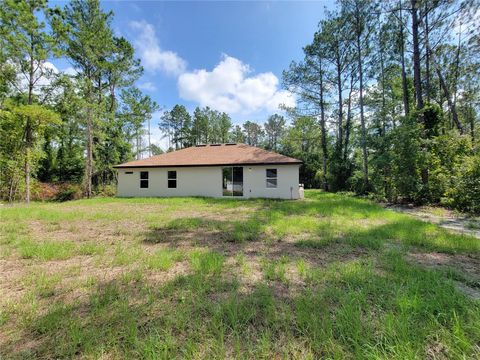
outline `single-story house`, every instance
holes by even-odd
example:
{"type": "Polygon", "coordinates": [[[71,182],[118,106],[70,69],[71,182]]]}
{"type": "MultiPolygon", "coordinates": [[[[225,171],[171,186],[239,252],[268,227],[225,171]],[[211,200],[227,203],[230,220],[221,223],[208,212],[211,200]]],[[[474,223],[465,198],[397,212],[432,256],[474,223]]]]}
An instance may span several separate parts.
{"type": "Polygon", "coordinates": [[[186,196],[226,197],[297,199],[303,197],[303,191],[299,185],[299,168],[302,162],[298,160],[280,154],[244,144],[227,143],[223,144],[199,145],[167,153],[125,163],[115,166],[118,171],[118,185],[117,196],[122,197],[153,197],[186,196]]]}

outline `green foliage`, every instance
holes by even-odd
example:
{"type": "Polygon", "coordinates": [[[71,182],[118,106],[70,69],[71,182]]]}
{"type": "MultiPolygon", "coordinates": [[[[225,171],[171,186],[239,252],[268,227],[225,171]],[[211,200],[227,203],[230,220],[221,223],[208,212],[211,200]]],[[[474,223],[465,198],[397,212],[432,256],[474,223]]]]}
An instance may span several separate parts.
{"type": "Polygon", "coordinates": [[[318,187],[319,183],[315,177],[318,171],[321,167],[321,149],[319,141],[321,136],[319,126],[313,117],[301,117],[294,119],[290,128],[286,131],[281,144],[282,152],[287,155],[302,160],[304,164],[300,169],[300,179],[304,181],[307,188],[318,187]]]}
{"type": "Polygon", "coordinates": [[[411,116],[402,119],[401,124],[394,130],[395,132],[392,137],[393,146],[392,157],[392,178],[395,185],[396,193],[401,197],[409,201],[419,200],[417,195],[421,193],[422,187],[420,172],[421,167],[426,160],[422,151],[422,143],[421,139],[422,127],[415,116],[411,116]]]}
{"type": "MultiPolygon", "coordinates": [[[[351,191],[379,200],[421,203],[444,203],[460,209],[477,212],[478,206],[474,194],[461,198],[463,182],[468,180],[474,186],[475,152],[479,145],[478,130],[479,70],[477,33],[470,1],[457,10],[455,1],[434,2],[418,13],[420,23],[429,28],[419,34],[423,61],[412,64],[410,57],[413,44],[411,37],[412,11],[406,12],[394,4],[368,0],[342,0],[321,20],[311,40],[303,49],[304,59],[292,62],[283,75],[283,87],[296,95],[296,108],[283,108],[283,115],[274,114],[266,118],[262,125],[250,120],[235,125],[228,114],[208,107],[198,107],[191,113],[180,103],[165,112],[159,127],[169,141],[169,151],[203,143],[245,142],[303,160],[299,181],[309,188],[321,187],[327,191],[351,191]],[[452,42],[448,35],[455,14],[459,10],[464,29],[473,28],[469,36],[458,35],[458,41],[452,42]],[[422,91],[414,88],[412,66],[420,72],[422,91]],[[413,110],[423,97],[424,108],[413,110]]],[[[98,0],[74,0],[62,7],[51,7],[43,0],[22,1],[5,0],[0,8],[0,198],[10,200],[21,199],[27,192],[26,179],[32,175],[32,185],[41,182],[85,184],[85,194],[115,195],[116,174],[113,165],[141,157],[146,153],[159,154],[166,150],[145,142],[150,119],[159,106],[133,85],[144,72],[132,46],[125,38],[117,36],[112,26],[113,12],[104,12],[98,0]],[[47,64],[56,57],[64,57],[73,65],[75,75],[56,74],[47,64]],[[48,86],[38,86],[41,80],[48,82],[48,86]]],[[[230,229],[230,241],[240,241],[257,237],[258,228],[243,232],[230,229]]],[[[73,196],[68,191],[58,196],[67,199],[73,196]]]]}
{"type": "Polygon", "coordinates": [[[2,197],[12,201],[18,196],[20,183],[24,176],[25,163],[29,163],[31,168],[35,169],[44,154],[41,147],[41,143],[46,128],[60,122],[58,115],[54,112],[42,106],[34,104],[30,105],[15,104],[13,101],[6,101],[2,110],[0,108],[0,137],[2,141],[0,145],[0,193],[2,197]],[[31,130],[31,136],[28,142],[24,135],[27,124],[31,130]]]}
{"type": "Polygon", "coordinates": [[[464,157],[461,162],[457,164],[457,175],[453,181],[451,188],[448,189],[446,193],[445,204],[459,210],[474,213],[480,213],[480,157],[478,154],[474,157],[464,157]]]}
{"type": "Polygon", "coordinates": [[[248,145],[257,146],[261,144],[264,134],[262,127],[258,124],[254,122],[250,121],[246,121],[243,125],[243,130],[245,134],[245,140],[248,145]]]}
{"type": "Polygon", "coordinates": [[[61,189],[56,195],[54,200],[60,202],[68,201],[78,199],[81,197],[81,190],[79,186],[80,185],[72,184],[68,184],[66,187],[61,189]]]}

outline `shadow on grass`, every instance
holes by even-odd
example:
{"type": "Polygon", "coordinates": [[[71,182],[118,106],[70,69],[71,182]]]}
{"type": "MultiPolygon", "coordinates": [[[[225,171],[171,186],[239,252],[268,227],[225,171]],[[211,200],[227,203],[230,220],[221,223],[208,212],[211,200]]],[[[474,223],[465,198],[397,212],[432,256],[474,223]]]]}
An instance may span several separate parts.
{"type": "Polygon", "coordinates": [[[379,251],[386,242],[451,252],[458,251],[479,252],[478,244],[468,237],[454,234],[403,215],[392,213],[366,201],[327,194],[311,193],[306,201],[256,200],[245,202],[204,199],[195,199],[202,203],[225,208],[248,207],[248,219],[217,220],[201,217],[184,217],[151,227],[143,241],[152,244],[162,243],[181,250],[180,241],[200,243],[205,249],[188,255],[188,273],[160,283],[148,277],[152,273],[159,275],[175,261],[177,254],[168,252],[165,258],[159,255],[150,261],[149,271],[118,275],[111,282],[99,282],[88,289],[88,294],[72,302],[52,297],[41,311],[21,318],[14,324],[21,329],[21,337],[1,345],[0,357],[11,358],[166,358],[349,358],[480,358],[480,305],[459,294],[445,277],[437,271],[423,270],[403,260],[402,253],[379,251]],[[245,290],[240,270],[229,265],[228,260],[247,249],[260,249],[265,260],[262,278],[245,290]],[[301,284],[278,295],[276,286],[284,280],[286,269],[280,267],[282,257],[304,261],[301,284]],[[308,238],[296,238],[299,231],[308,238]],[[362,226],[362,219],[373,221],[362,226]],[[309,220],[302,223],[299,215],[309,220]]]}
{"type": "MultiPolygon", "coordinates": [[[[211,247],[216,243],[238,243],[256,241],[279,244],[286,238],[300,247],[320,248],[336,244],[345,244],[353,247],[376,250],[380,249],[386,244],[419,247],[427,250],[451,253],[462,252],[475,254],[480,252],[480,240],[468,235],[452,233],[435,225],[418,220],[408,216],[395,214],[390,218],[386,217],[379,223],[374,223],[378,218],[372,218],[373,222],[362,225],[353,220],[337,224],[334,215],[331,219],[315,218],[297,218],[295,210],[287,210],[293,205],[289,203],[272,202],[260,209],[252,211],[249,218],[244,220],[214,220],[206,218],[177,218],[163,226],[154,226],[146,235],[144,242],[152,244],[159,243],[167,243],[173,246],[180,241],[194,241],[211,247]],[[284,214],[278,216],[278,211],[288,214],[295,214],[295,218],[284,214]]],[[[227,250],[224,245],[221,250],[227,250]]]]}
{"type": "Polygon", "coordinates": [[[234,220],[230,221],[222,220],[216,220],[194,217],[186,217],[174,219],[164,226],[153,226],[143,241],[150,244],[161,243],[173,243],[186,239],[198,241],[203,239],[220,240],[226,242],[239,242],[260,240],[263,236],[262,223],[254,219],[244,220],[234,220]]]}
{"type": "Polygon", "coordinates": [[[22,343],[30,347],[21,349],[14,343],[6,344],[0,352],[6,357],[31,358],[52,358],[95,357],[168,359],[191,357],[214,358],[237,357],[257,358],[262,357],[397,358],[428,357],[431,351],[442,351],[435,356],[460,357],[474,357],[479,355],[478,342],[480,338],[480,305],[470,301],[456,293],[452,285],[436,272],[421,270],[403,261],[399,255],[392,252],[381,257],[378,266],[366,259],[333,264],[315,277],[301,290],[278,297],[269,282],[261,282],[248,292],[242,292],[235,274],[223,275],[224,264],[220,255],[208,251],[192,262],[192,272],[160,285],[150,284],[148,279],[121,277],[106,283],[98,283],[89,296],[72,304],[66,304],[60,301],[53,302],[46,311],[23,323],[22,343]]]}

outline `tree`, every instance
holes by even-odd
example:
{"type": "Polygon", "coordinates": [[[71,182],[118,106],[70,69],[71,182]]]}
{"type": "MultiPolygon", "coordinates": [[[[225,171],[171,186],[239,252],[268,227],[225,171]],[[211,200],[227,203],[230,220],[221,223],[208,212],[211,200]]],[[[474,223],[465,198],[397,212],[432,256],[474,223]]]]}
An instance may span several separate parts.
{"type": "Polygon", "coordinates": [[[280,140],[285,130],[286,123],[284,117],[278,114],[274,114],[269,117],[267,121],[264,125],[265,132],[267,140],[267,148],[272,150],[277,151],[277,147],[280,140]]]}
{"type": "Polygon", "coordinates": [[[328,191],[327,168],[329,154],[327,146],[327,124],[326,120],[327,102],[327,98],[326,93],[328,72],[327,61],[325,57],[325,49],[324,45],[326,42],[324,38],[329,35],[324,32],[321,29],[314,34],[313,43],[304,47],[305,58],[303,62],[298,64],[294,62],[291,63],[289,71],[283,72],[284,83],[289,90],[298,94],[303,104],[305,104],[304,115],[310,116],[319,117],[321,132],[321,140],[323,163],[322,180],[323,190],[328,191]]]}
{"type": "MultiPolygon", "coordinates": [[[[19,174],[18,169],[21,162],[27,164],[31,172],[36,166],[42,155],[40,144],[44,137],[45,129],[51,124],[60,124],[60,119],[56,113],[42,106],[35,104],[16,104],[9,101],[4,104],[4,108],[0,110],[0,132],[2,143],[0,150],[0,165],[2,169],[2,176],[6,176],[3,180],[9,185],[8,198],[11,202],[15,197],[18,187],[18,178],[19,174]],[[27,138],[25,131],[27,123],[30,128],[30,137],[27,138]]],[[[27,181],[25,184],[26,188],[31,184],[27,181]]],[[[27,190],[25,197],[30,195],[27,190]]]]}
{"type": "Polygon", "coordinates": [[[233,129],[231,135],[230,134],[231,141],[235,142],[236,143],[244,143],[245,141],[245,135],[240,125],[236,125],[233,129]]]}
{"type": "Polygon", "coordinates": [[[160,147],[154,144],[152,144],[150,145],[151,149],[151,153],[153,156],[163,154],[164,152],[160,147]]]}
{"type": "Polygon", "coordinates": [[[232,127],[232,123],[230,117],[227,113],[224,112],[220,114],[218,126],[219,134],[219,142],[222,143],[227,143],[229,140],[229,133],[232,127]]]}
{"type": "Polygon", "coordinates": [[[209,140],[209,120],[207,112],[208,112],[209,108],[201,109],[197,106],[194,111],[193,120],[193,124],[192,135],[195,144],[207,144],[209,140]]]}
{"type": "Polygon", "coordinates": [[[63,76],[58,79],[56,86],[57,88],[56,95],[53,100],[54,109],[60,117],[62,122],[55,131],[55,141],[57,142],[55,179],[64,182],[81,182],[83,177],[84,161],[84,139],[82,125],[83,121],[81,117],[82,102],[77,91],[76,80],[71,79],[67,76],[63,76]]]}
{"type": "Polygon", "coordinates": [[[135,87],[133,87],[122,90],[120,97],[122,105],[119,116],[123,121],[123,125],[130,129],[133,135],[135,142],[135,155],[136,159],[140,159],[144,150],[141,139],[145,132],[144,126],[145,122],[149,120],[154,112],[158,109],[158,105],[147,95],[143,95],[139,89],[135,87]]]}
{"type": "Polygon", "coordinates": [[[419,34],[420,22],[418,16],[418,9],[420,5],[418,0],[410,0],[411,9],[412,25],[412,36],[413,58],[414,82],[415,91],[416,107],[417,110],[421,110],[424,106],[422,89],[421,68],[420,57],[421,59],[420,50],[420,45],[419,34]]]}
{"type": "Polygon", "coordinates": [[[85,193],[88,198],[92,195],[92,185],[94,177],[96,182],[110,181],[113,175],[111,166],[116,162],[127,157],[129,143],[123,137],[124,127],[131,127],[135,130],[137,158],[141,153],[141,121],[148,120],[156,106],[151,100],[132,88],[132,83],[143,73],[138,60],[134,58],[134,49],[126,39],[114,36],[111,26],[113,12],[103,12],[98,0],[73,0],[61,12],[58,8],[52,12],[51,23],[57,37],[60,41],[65,55],[69,58],[77,72],[76,79],[80,94],[80,111],[84,120],[85,138],[85,193]],[[125,111],[118,111],[117,89],[125,89],[120,92],[123,97],[123,110],[130,111],[131,118],[125,119],[125,111]]]}
{"type": "MultiPolygon", "coordinates": [[[[47,59],[58,50],[56,40],[45,31],[45,23],[39,20],[37,13],[41,12],[45,17],[47,9],[47,4],[45,0],[32,0],[22,1],[6,0],[0,11],[0,20],[2,24],[2,52],[7,60],[15,65],[8,70],[8,66],[1,65],[9,71],[16,70],[22,78],[15,78],[10,75],[1,77],[5,79],[14,80],[12,84],[20,94],[25,95],[28,106],[33,104],[36,91],[41,84],[41,80],[52,76],[52,68],[48,66],[47,59]]],[[[31,153],[34,146],[34,137],[37,135],[33,133],[34,126],[32,122],[37,122],[41,119],[34,119],[29,116],[25,116],[25,150],[26,154],[24,167],[25,175],[25,202],[30,203],[31,153]]],[[[41,115],[41,111],[32,111],[30,115],[41,115]]]]}
{"type": "Polygon", "coordinates": [[[264,133],[262,127],[259,125],[255,123],[250,121],[246,121],[243,125],[243,128],[245,135],[246,142],[248,145],[257,146],[261,143],[264,133]]]}
{"type": "Polygon", "coordinates": [[[370,36],[374,31],[374,23],[378,17],[374,16],[376,11],[374,2],[371,0],[342,0],[342,6],[343,16],[346,17],[353,31],[354,37],[354,43],[356,62],[356,70],[358,71],[359,89],[359,103],[360,113],[361,135],[361,143],[363,159],[364,191],[369,191],[368,157],[367,144],[366,123],[364,111],[364,69],[371,51],[370,46],[370,36]]]}
{"type": "Polygon", "coordinates": [[[63,13],[53,17],[52,26],[62,43],[62,47],[66,55],[72,62],[78,73],[79,84],[82,95],[82,111],[85,117],[86,156],[85,167],[85,195],[90,198],[92,194],[93,162],[94,130],[95,123],[100,122],[103,98],[101,92],[103,86],[100,80],[100,86],[96,88],[96,82],[101,78],[103,71],[107,71],[106,61],[113,52],[114,45],[112,32],[110,24],[113,13],[103,13],[98,0],[74,0],[65,6],[63,13]]]}
{"type": "Polygon", "coordinates": [[[318,187],[319,181],[323,182],[324,175],[321,172],[321,148],[319,144],[321,136],[321,132],[318,123],[314,117],[302,116],[293,119],[291,125],[286,131],[282,140],[282,152],[289,156],[302,160],[303,164],[300,170],[300,180],[307,188],[318,187]]]}

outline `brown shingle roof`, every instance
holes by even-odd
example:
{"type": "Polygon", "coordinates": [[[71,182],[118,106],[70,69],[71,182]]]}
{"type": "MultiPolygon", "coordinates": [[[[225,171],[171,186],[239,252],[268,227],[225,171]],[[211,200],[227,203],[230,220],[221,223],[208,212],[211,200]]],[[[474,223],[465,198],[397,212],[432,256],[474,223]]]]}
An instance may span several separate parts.
{"type": "Polygon", "coordinates": [[[175,167],[225,165],[251,165],[274,164],[302,164],[300,160],[288,157],[280,154],[244,144],[220,144],[216,145],[204,145],[196,146],[154,156],[148,158],[125,163],[115,166],[117,168],[153,167],[175,167]]]}

